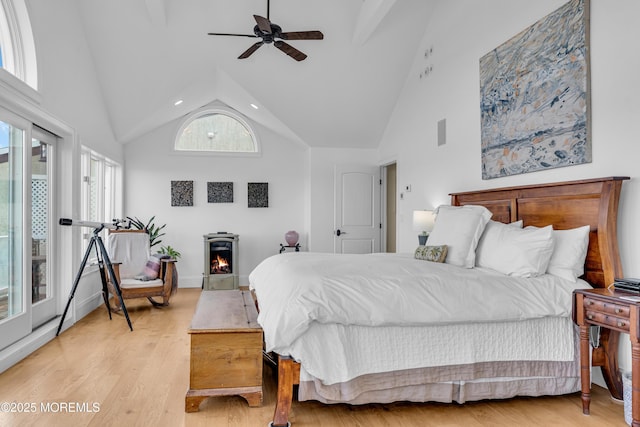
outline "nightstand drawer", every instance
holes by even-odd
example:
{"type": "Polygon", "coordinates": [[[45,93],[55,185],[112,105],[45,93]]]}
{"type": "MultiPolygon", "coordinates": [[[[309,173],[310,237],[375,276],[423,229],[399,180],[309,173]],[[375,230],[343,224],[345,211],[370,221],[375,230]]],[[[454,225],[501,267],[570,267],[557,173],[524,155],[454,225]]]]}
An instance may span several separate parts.
{"type": "Polygon", "coordinates": [[[618,317],[601,312],[593,311],[587,309],[585,315],[585,319],[589,321],[589,322],[593,322],[616,329],[628,332],[630,327],[630,322],[628,318],[624,318],[618,317]]]}
{"type": "Polygon", "coordinates": [[[630,315],[630,309],[628,305],[619,305],[612,303],[590,298],[585,296],[584,301],[584,306],[586,310],[591,311],[596,311],[604,313],[612,314],[617,317],[629,319],[630,315]]]}

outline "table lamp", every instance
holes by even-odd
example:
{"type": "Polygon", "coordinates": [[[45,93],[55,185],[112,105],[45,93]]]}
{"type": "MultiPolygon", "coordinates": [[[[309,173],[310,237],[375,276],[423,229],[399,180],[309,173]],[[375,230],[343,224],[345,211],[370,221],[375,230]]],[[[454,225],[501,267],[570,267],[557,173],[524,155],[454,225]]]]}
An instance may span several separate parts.
{"type": "Polygon", "coordinates": [[[434,226],[435,219],[435,215],[432,210],[417,210],[413,212],[413,229],[421,232],[418,236],[420,246],[421,245],[425,245],[429,234],[432,230],[434,226]]]}

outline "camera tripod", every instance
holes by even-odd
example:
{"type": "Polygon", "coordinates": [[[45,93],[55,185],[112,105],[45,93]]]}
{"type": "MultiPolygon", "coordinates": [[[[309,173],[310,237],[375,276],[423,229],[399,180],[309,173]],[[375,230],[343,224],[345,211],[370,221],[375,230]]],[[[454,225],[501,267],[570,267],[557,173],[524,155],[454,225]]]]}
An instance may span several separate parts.
{"type": "MultiPolygon", "coordinates": [[[[119,298],[122,310],[131,331],[133,331],[132,325],[123,299],[118,281],[116,277],[114,269],[99,233],[105,228],[104,224],[94,228],[88,247],[85,252],[81,265],[74,281],[70,295],[58,327],[56,334],[57,337],[60,332],[69,307],[77,289],[82,274],[93,248],[95,248],[97,257],[102,284],[102,292],[105,305],[108,311],[110,320],[112,319],[111,308],[109,301],[109,291],[107,285],[107,278],[103,267],[106,265],[108,273],[118,298],[119,298]]],[[[65,224],[61,218],[60,225],[71,225],[71,222],[65,224]]]]}

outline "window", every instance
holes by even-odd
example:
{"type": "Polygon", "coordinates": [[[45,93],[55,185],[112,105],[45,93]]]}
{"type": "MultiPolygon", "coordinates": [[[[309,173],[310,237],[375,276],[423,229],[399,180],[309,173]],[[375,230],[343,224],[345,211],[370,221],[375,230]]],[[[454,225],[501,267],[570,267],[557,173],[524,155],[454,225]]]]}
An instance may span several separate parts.
{"type": "MultiPolygon", "coordinates": [[[[28,85],[33,89],[37,89],[37,67],[34,41],[30,21],[26,7],[25,0],[0,0],[0,68],[2,68],[28,85]]],[[[0,72],[0,77],[5,81],[5,78],[0,72]]],[[[14,85],[13,81],[8,83],[14,85]]]]}
{"type": "Polygon", "coordinates": [[[226,111],[214,110],[207,110],[187,119],[179,131],[175,143],[175,151],[190,152],[235,153],[240,154],[259,153],[259,148],[255,135],[248,124],[240,118],[226,111]]]}
{"type": "MultiPolygon", "coordinates": [[[[121,215],[120,208],[116,195],[119,194],[121,169],[119,164],[87,148],[83,148],[81,160],[82,174],[82,220],[96,222],[110,222],[121,215]]],[[[91,230],[85,229],[83,236],[83,250],[85,250],[91,237],[91,230]]]]}

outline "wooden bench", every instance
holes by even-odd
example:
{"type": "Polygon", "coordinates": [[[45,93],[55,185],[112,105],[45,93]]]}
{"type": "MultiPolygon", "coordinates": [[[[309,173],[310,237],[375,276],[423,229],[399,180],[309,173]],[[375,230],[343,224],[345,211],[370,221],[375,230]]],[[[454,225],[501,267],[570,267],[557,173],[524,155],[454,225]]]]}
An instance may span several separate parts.
{"type": "Polygon", "coordinates": [[[250,407],[261,406],[263,399],[262,383],[263,349],[263,333],[257,322],[257,310],[250,292],[239,290],[220,290],[216,291],[203,291],[198,302],[189,331],[191,342],[190,367],[190,384],[185,399],[185,412],[197,412],[202,401],[209,397],[218,396],[239,395],[246,399],[250,407]]]}

